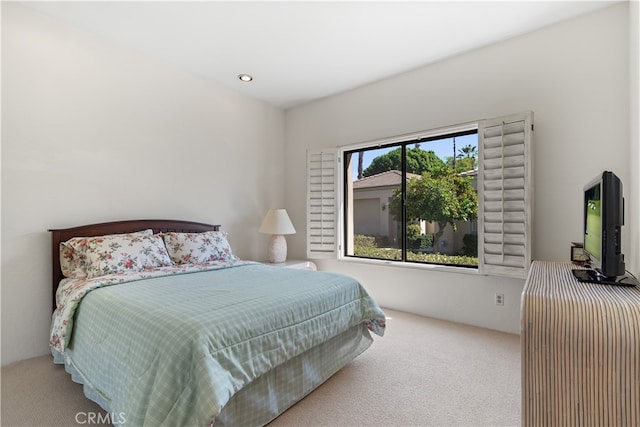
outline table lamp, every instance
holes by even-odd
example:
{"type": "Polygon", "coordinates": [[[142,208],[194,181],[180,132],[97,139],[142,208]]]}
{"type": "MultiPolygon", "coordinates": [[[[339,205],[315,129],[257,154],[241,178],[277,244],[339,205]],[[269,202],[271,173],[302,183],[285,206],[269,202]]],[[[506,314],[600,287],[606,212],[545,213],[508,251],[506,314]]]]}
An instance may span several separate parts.
{"type": "Polygon", "coordinates": [[[294,234],[296,231],[285,209],[270,209],[264,219],[259,229],[260,233],[272,235],[269,241],[268,252],[268,259],[270,263],[281,263],[285,262],[287,253],[287,246],[284,234],[294,234]]]}

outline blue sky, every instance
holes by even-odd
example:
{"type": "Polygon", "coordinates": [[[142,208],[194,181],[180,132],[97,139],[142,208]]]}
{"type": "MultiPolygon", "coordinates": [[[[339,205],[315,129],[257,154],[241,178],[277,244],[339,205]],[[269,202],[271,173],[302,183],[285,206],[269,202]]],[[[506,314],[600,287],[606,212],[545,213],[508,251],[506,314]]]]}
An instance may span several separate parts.
{"type": "MultiPolygon", "coordinates": [[[[438,157],[445,161],[447,157],[452,157],[453,153],[452,138],[447,138],[444,139],[420,143],[420,148],[424,150],[431,150],[435,152],[438,157]]],[[[375,150],[365,151],[363,161],[363,169],[367,168],[375,157],[382,155],[398,147],[390,147],[375,150]]],[[[463,147],[470,145],[477,147],[477,134],[461,136],[456,137],[456,151],[458,152],[463,147]]],[[[353,180],[357,180],[357,156],[354,160],[353,180]]],[[[408,146],[412,148],[413,144],[408,146]]]]}

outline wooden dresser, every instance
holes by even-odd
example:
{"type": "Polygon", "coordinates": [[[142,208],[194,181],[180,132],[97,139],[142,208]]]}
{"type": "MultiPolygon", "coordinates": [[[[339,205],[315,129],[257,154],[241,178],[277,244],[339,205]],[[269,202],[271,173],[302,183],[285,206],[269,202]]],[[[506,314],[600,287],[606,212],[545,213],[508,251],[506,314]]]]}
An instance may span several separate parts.
{"type": "Polygon", "coordinates": [[[532,264],[523,292],[521,302],[522,426],[640,426],[640,288],[581,283],[574,278],[571,269],[576,267],[570,263],[536,261],[532,264]]]}

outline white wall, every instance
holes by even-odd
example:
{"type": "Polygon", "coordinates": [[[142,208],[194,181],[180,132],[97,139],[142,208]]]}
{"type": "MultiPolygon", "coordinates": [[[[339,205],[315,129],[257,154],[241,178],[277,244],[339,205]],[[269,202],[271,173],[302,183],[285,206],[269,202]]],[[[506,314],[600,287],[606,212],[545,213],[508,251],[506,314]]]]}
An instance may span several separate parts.
{"type": "MultiPolygon", "coordinates": [[[[295,223],[305,223],[305,159],[307,150],[340,146],[529,110],[535,112],[534,157],[535,195],[534,259],[569,260],[570,242],[581,240],[582,187],[604,169],[615,171],[625,183],[630,181],[630,166],[629,107],[629,28],[628,5],[624,3],[612,7],[363,87],[286,111],[287,170],[286,191],[287,208],[295,223]]],[[[523,280],[364,264],[346,261],[320,261],[318,265],[358,277],[382,306],[515,333],[519,332],[519,309],[523,280]],[[496,307],[492,301],[496,292],[505,293],[505,307],[496,307]]],[[[288,237],[291,252],[299,257],[305,254],[305,234],[299,233],[288,237]]],[[[626,226],[623,251],[630,255],[630,231],[626,226]]],[[[626,185],[626,199],[637,200],[637,185],[632,195],[626,185]]]]}
{"type": "Polygon", "coordinates": [[[630,256],[626,257],[627,267],[636,277],[640,277],[640,195],[640,159],[640,1],[630,1],[629,6],[629,36],[630,44],[629,48],[630,82],[630,149],[629,163],[630,171],[629,194],[636,195],[629,200],[629,214],[626,218],[626,223],[630,233],[629,238],[631,245],[630,256]]]}
{"type": "Polygon", "coordinates": [[[201,79],[150,60],[39,15],[13,2],[2,3],[2,364],[47,353],[51,310],[51,258],[49,229],[113,220],[144,218],[185,219],[222,224],[236,253],[245,259],[263,259],[268,237],[258,235],[259,224],[267,209],[284,205],[284,164],[281,154],[284,148],[284,111],[213,85],[201,79]]]}

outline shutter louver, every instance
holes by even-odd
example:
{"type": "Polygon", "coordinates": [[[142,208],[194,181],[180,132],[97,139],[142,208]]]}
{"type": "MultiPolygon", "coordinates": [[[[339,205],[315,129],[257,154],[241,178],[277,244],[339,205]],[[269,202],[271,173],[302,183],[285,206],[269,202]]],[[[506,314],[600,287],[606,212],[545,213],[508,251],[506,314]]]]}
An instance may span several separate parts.
{"type": "Polygon", "coordinates": [[[531,261],[532,167],[530,149],[533,118],[533,113],[529,112],[481,122],[479,128],[480,155],[479,194],[479,216],[481,223],[479,230],[479,268],[481,273],[526,278],[531,261]]]}
{"type": "Polygon", "coordinates": [[[336,194],[337,176],[336,172],[337,152],[335,151],[308,152],[307,171],[308,189],[307,204],[307,258],[332,258],[336,256],[337,229],[336,194]]]}

